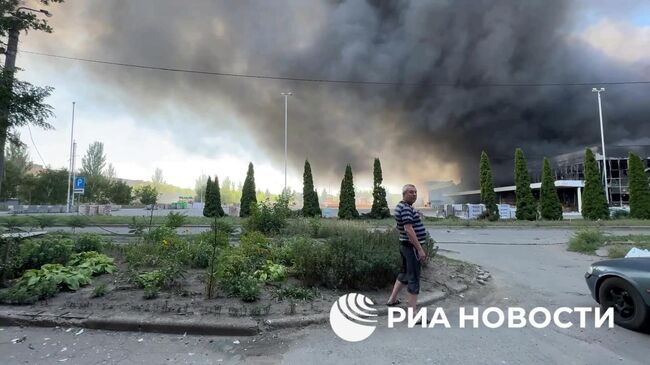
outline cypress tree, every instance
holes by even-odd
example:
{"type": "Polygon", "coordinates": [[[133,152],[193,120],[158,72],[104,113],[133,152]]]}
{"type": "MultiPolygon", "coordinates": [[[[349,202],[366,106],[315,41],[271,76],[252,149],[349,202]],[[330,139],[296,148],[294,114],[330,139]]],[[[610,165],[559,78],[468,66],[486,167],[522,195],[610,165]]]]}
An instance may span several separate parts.
{"type": "Polygon", "coordinates": [[[590,149],[586,149],[585,158],[585,186],[582,195],[583,206],[582,209],[582,216],[587,219],[593,220],[600,219],[607,219],[609,216],[609,211],[602,182],[601,176],[594,154],[590,149]]]}
{"type": "Polygon", "coordinates": [[[540,198],[541,218],[547,220],[562,220],[562,207],[557,192],[549,160],[544,157],[543,164],[543,171],[540,198]]]}
{"type": "Polygon", "coordinates": [[[494,191],[494,187],[488,155],[483,151],[481,155],[480,166],[480,179],[481,203],[485,204],[488,219],[493,220],[499,220],[499,212],[496,203],[496,195],[494,191]]]}
{"type": "Polygon", "coordinates": [[[373,187],[373,202],[370,214],[370,217],[376,219],[381,219],[385,218],[390,217],[390,210],[389,210],[386,198],[386,193],[385,189],[381,185],[383,181],[382,170],[379,158],[375,158],[374,162],[373,171],[373,176],[374,180],[373,187]]]}
{"type": "Polygon", "coordinates": [[[650,188],[648,184],[648,179],[644,170],[643,160],[632,152],[630,152],[629,157],[628,169],[630,202],[630,215],[632,218],[643,219],[650,219],[650,188]]]}
{"type": "Polygon", "coordinates": [[[309,163],[307,159],[304,166],[303,181],[303,205],[302,212],[303,216],[308,217],[321,216],[321,211],[318,200],[318,196],[314,188],[311,168],[309,163]]]}
{"type": "Polygon", "coordinates": [[[515,170],[514,170],[516,190],[516,218],[519,220],[527,220],[532,221],[537,219],[537,205],[531,190],[529,174],[525,157],[523,151],[519,148],[517,148],[515,154],[515,170]]]}
{"type": "Polygon", "coordinates": [[[344,177],[341,183],[340,198],[339,204],[338,217],[342,219],[351,219],[358,218],[359,215],[356,209],[355,200],[355,195],[351,165],[347,164],[344,177]]]}
{"type": "Polygon", "coordinates": [[[214,217],[216,213],[213,200],[211,197],[213,194],[213,186],[212,182],[211,177],[208,177],[205,193],[205,198],[203,211],[203,215],[206,217],[214,217]]]}
{"type": "Polygon", "coordinates": [[[249,217],[251,210],[251,204],[256,204],[257,202],[255,185],[254,174],[254,170],[252,162],[249,164],[247,173],[242,190],[242,194],[240,202],[240,217],[249,217]]]}
{"type": "Polygon", "coordinates": [[[218,176],[215,176],[215,181],[214,179],[212,190],[211,188],[212,194],[212,198],[214,202],[215,210],[217,218],[218,217],[222,217],[226,215],[223,209],[221,202],[221,196],[219,183],[218,176]]]}

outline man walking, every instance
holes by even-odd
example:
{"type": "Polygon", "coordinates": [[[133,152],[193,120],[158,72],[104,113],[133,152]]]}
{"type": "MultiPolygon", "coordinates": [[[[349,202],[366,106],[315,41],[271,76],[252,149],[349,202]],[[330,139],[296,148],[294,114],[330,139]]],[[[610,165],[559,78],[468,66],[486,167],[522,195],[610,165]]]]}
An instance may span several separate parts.
{"type": "Polygon", "coordinates": [[[425,260],[427,255],[422,246],[426,239],[427,233],[420,216],[415,210],[413,206],[417,198],[417,189],[413,184],[408,184],[403,187],[402,192],[403,198],[395,209],[395,217],[399,234],[399,248],[402,260],[402,266],[394,285],[392,293],[386,305],[393,306],[399,304],[397,297],[402,288],[407,287],[407,296],[408,306],[415,312],[420,286],[420,280],[421,262],[425,260]]]}

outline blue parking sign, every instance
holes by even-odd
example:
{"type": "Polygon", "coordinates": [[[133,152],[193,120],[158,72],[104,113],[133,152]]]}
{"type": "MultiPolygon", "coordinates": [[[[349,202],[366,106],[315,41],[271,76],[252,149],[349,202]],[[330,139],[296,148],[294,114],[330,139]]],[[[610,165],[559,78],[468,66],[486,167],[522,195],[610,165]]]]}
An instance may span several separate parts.
{"type": "Polygon", "coordinates": [[[74,193],[78,193],[83,194],[85,189],[85,178],[81,176],[77,177],[76,177],[74,181],[74,193]]]}

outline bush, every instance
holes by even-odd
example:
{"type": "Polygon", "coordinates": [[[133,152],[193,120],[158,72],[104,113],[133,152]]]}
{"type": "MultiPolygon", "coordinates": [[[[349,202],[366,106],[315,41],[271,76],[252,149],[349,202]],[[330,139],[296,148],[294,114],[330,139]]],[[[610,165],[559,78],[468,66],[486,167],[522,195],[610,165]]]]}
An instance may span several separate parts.
{"type": "MultiPolygon", "coordinates": [[[[215,220],[215,221],[211,223],[211,229],[224,234],[228,237],[229,236],[234,232],[234,226],[231,224],[225,221],[221,220],[215,220]]],[[[212,234],[214,233],[210,232],[208,233],[212,234]]]]}
{"type": "Polygon", "coordinates": [[[173,230],[171,228],[162,226],[155,229],[145,235],[144,240],[131,244],[125,246],[124,253],[127,263],[131,269],[150,268],[188,265],[192,260],[191,251],[188,247],[188,243],[173,230]]]}
{"type": "Polygon", "coordinates": [[[9,230],[14,230],[18,228],[19,227],[24,226],[28,224],[28,220],[27,217],[18,217],[13,215],[8,217],[2,222],[2,225],[6,227],[9,230]]]}
{"type": "Polygon", "coordinates": [[[164,225],[169,228],[175,229],[181,227],[186,224],[187,220],[187,216],[186,215],[182,213],[171,212],[167,215],[166,220],[164,225]]]}
{"type": "Polygon", "coordinates": [[[147,227],[147,223],[143,220],[137,220],[136,217],[132,217],[132,221],[128,226],[129,230],[129,234],[133,234],[137,236],[142,236],[146,227],[147,227]]]}
{"type": "Polygon", "coordinates": [[[92,297],[96,298],[98,297],[102,297],[106,295],[108,291],[107,288],[107,284],[105,283],[101,283],[101,284],[97,286],[94,288],[92,297]]]}
{"type": "Polygon", "coordinates": [[[72,240],[63,236],[51,236],[42,239],[34,240],[26,240],[20,244],[20,254],[21,270],[30,269],[37,269],[46,264],[66,264],[74,251],[74,244],[72,240]]]}
{"type": "Polygon", "coordinates": [[[89,221],[87,217],[76,215],[74,215],[69,217],[67,221],[67,225],[73,228],[73,232],[74,234],[76,228],[82,228],[87,226],[89,221]]]}
{"type": "Polygon", "coordinates": [[[285,265],[279,264],[274,264],[271,260],[267,260],[266,264],[265,264],[258,270],[254,271],[254,277],[261,282],[278,282],[283,281],[287,279],[287,269],[285,265]]]}
{"type": "Polygon", "coordinates": [[[288,197],[282,196],[275,203],[271,204],[268,200],[260,203],[251,205],[251,211],[250,216],[245,223],[246,230],[251,231],[258,231],[269,234],[278,233],[287,225],[287,219],[290,214],[290,210],[288,207],[288,197]]]}
{"type": "Polygon", "coordinates": [[[380,288],[393,281],[395,273],[400,269],[400,258],[397,243],[398,238],[396,230],[370,232],[365,229],[348,229],[344,234],[332,236],[325,242],[304,237],[285,241],[285,247],[279,251],[284,257],[276,262],[283,262],[292,265],[292,270],[297,277],[308,285],[322,285],[333,288],[357,289],[380,288]]]}
{"type": "Polygon", "coordinates": [[[106,243],[102,237],[98,234],[94,234],[86,233],[78,236],[75,241],[75,252],[81,252],[92,251],[101,252],[103,249],[106,243]]]}
{"type": "Polygon", "coordinates": [[[325,285],[336,288],[364,289],[369,288],[380,288],[391,282],[400,266],[400,257],[396,245],[398,238],[392,232],[367,232],[363,231],[356,235],[337,237],[329,240],[329,274],[325,285]]]}
{"type": "Polygon", "coordinates": [[[297,219],[288,224],[282,233],[289,235],[297,235],[315,238],[327,238],[335,236],[342,236],[348,234],[352,234],[360,229],[368,229],[372,227],[366,223],[358,222],[342,221],[317,218],[312,218],[308,219],[297,219]]]}
{"type": "Polygon", "coordinates": [[[626,210],[620,209],[616,209],[611,212],[611,218],[614,219],[626,219],[630,218],[630,212],[626,210]]]}
{"type": "Polygon", "coordinates": [[[569,242],[569,250],[571,251],[585,253],[593,253],[605,243],[606,238],[601,231],[593,229],[587,229],[575,233],[569,242]]]}
{"type": "Polygon", "coordinates": [[[184,271],[178,266],[174,267],[173,266],[138,274],[135,279],[135,284],[144,289],[151,288],[163,288],[167,289],[172,287],[176,283],[178,279],[184,277],[184,271]]]}
{"type": "Polygon", "coordinates": [[[282,251],[284,257],[280,260],[276,259],[279,262],[283,262],[292,266],[292,270],[296,277],[309,285],[315,285],[321,283],[323,275],[327,273],[328,267],[330,261],[328,248],[326,244],[317,240],[304,237],[296,237],[284,243],[282,251]]]}
{"type": "Polygon", "coordinates": [[[227,288],[229,294],[240,298],[246,302],[253,302],[259,299],[261,289],[259,281],[253,276],[242,272],[239,276],[230,281],[227,288]]]}
{"type": "Polygon", "coordinates": [[[284,299],[288,299],[310,301],[314,299],[318,296],[318,292],[313,289],[312,289],[293,286],[289,287],[277,289],[272,296],[278,301],[283,301],[284,299]]]}
{"type": "Polygon", "coordinates": [[[43,229],[47,227],[51,227],[55,225],[56,220],[54,216],[45,215],[42,215],[38,216],[33,216],[32,218],[37,226],[41,229],[43,229]]]}
{"type": "Polygon", "coordinates": [[[33,304],[39,300],[48,298],[54,296],[58,291],[58,285],[54,279],[50,278],[49,280],[41,280],[28,286],[26,282],[19,283],[8,289],[0,290],[0,303],[11,304],[33,304]]]}
{"type": "Polygon", "coordinates": [[[76,267],[78,269],[87,270],[92,275],[97,275],[105,273],[113,273],[116,269],[114,263],[114,259],[94,251],[87,251],[89,252],[84,252],[73,255],[71,259],[68,263],[68,266],[76,267]]]}

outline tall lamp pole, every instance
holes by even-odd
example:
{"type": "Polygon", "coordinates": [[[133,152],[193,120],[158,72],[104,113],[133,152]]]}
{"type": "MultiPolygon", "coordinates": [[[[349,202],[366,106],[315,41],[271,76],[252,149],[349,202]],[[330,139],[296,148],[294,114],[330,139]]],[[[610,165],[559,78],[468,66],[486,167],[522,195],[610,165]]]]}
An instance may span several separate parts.
{"type": "Polygon", "coordinates": [[[66,212],[68,213],[70,212],[71,204],[70,197],[71,191],[72,175],[74,167],[73,156],[74,150],[73,152],[73,148],[74,138],[73,140],[74,133],[74,129],[75,107],[76,102],[72,102],[72,120],[71,129],[70,150],[69,173],[68,182],[67,201],[66,199],[67,205],[66,212]]]}
{"type": "Polygon", "coordinates": [[[287,185],[287,132],[288,126],[287,122],[288,106],[288,96],[292,96],[292,92],[282,92],[284,93],[280,93],[284,96],[285,102],[285,119],[284,123],[285,127],[284,142],[284,155],[285,153],[284,160],[284,191],[282,192],[286,193],[287,185]]]}
{"type": "Polygon", "coordinates": [[[603,119],[602,115],[601,92],[604,92],[606,90],[603,88],[598,89],[596,88],[592,88],[592,92],[597,93],[599,111],[601,142],[603,161],[604,185],[607,204],[609,205],[609,193],[607,177],[607,164],[605,147],[604,138],[603,119]]]}

